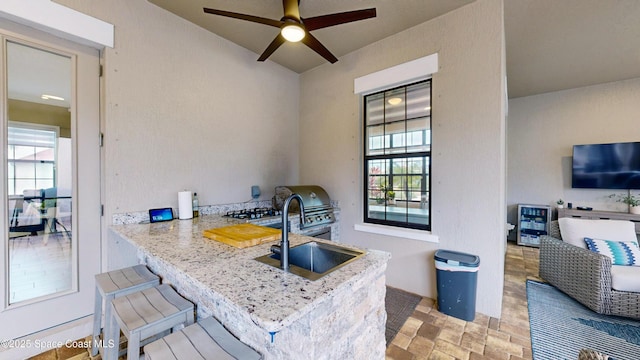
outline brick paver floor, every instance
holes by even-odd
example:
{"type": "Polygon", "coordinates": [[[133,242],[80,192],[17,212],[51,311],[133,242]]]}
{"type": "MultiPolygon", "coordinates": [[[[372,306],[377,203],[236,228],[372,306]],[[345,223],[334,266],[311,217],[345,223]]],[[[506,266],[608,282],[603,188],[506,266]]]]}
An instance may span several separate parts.
{"type": "Polygon", "coordinates": [[[423,298],[412,315],[405,323],[386,351],[386,360],[449,359],[475,360],[479,359],[506,360],[532,359],[526,292],[526,282],[528,278],[538,280],[539,250],[535,248],[519,246],[508,242],[506,255],[502,309],[500,320],[478,313],[473,322],[467,322],[438,312],[434,299],[423,298]]]}

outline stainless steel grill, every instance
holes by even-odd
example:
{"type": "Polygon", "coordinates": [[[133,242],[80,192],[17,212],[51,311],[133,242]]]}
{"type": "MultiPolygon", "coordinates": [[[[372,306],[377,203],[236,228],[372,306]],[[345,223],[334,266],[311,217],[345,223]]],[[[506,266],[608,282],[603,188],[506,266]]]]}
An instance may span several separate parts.
{"type": "MultiPolygon", "coordinates": [[[[314,185],[305,185],[303,186],[279,186],[275,188],[275,195],[273,199],[273,206],[277,209],[282,210],[285,201],[291,194],[296,193],[302,197],[305,211],[305,226],[306,228],[335,223],[335,218],[330,198],[327,193],[322,187],[314,185]]],[[[299,212],[299,208],[296,202],[290,203],[290,210],[299,212]]]]}

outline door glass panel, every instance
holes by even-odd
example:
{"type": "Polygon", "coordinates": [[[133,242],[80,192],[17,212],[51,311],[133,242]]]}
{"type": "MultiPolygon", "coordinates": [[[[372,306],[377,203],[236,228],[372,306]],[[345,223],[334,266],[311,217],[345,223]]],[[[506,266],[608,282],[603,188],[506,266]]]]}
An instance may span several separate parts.
{"type": "Polygon", "coordinates": [[[72,246],[72,182],[71,119],[70,104],[72,79],[71,74],[72,62],[70,57],[7,40],[6,45],[8,96],[7,102],[8,118],[7,140],[8,146],[6,162],[8,180],[7,198],[9,220],[8,239],[8,303],[13,304],[72,291],[76,288],[77,274],[73,273],[72,261],[76,246],[72,246]],[[64,144],[62,151],[60,144],[64,144]]]}

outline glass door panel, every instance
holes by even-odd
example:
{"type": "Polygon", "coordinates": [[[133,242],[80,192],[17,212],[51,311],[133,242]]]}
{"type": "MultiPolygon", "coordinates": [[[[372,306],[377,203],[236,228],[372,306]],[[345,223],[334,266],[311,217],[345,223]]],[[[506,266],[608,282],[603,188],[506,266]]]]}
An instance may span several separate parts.
{"type": "Polygon", "coordinates": [[[71,131],[71,107],[72,61],[70,57],[9,40],[5,42],[7,85],[7,183],[9,227],[8,232],[8,306],[71,292],[77,289],[77,266],[73,266],[77,253],[72,234],[73,206],[72,160],[71,151],[61,151],[60,147],[72,144],[71,131]]]}

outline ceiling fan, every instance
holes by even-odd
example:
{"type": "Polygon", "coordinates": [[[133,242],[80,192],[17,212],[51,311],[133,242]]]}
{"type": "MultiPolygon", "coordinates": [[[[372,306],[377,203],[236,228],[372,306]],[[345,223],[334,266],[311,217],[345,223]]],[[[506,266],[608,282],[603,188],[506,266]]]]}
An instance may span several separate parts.
{"type": "Polygon", "coordinates": [[[267,25],[280,28],[280,32],[264,51],[258,59],[258,61],[264,61],[286,41],[295,42],[300,41],[330,62],[334,63],[338,61],[336,57],[311,34],[310,31],[361,20],[376,17],[376,9],[374,8],[324,15],[310,18],[302,18],[299,13],[299,0],[283,0],[284,15],[280,20],[276,20],[249,15],[214,9],[204,8],[204,12],[211,14],[234,18],[267,25]]]}

